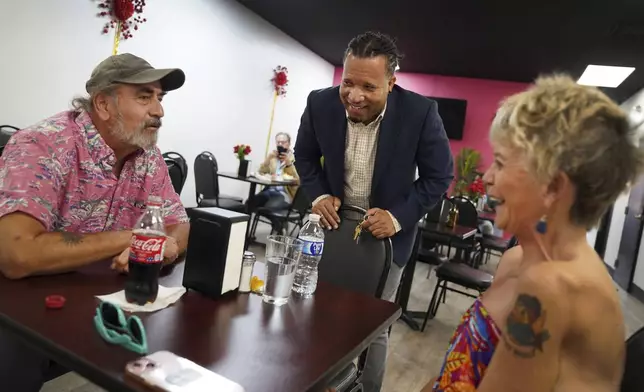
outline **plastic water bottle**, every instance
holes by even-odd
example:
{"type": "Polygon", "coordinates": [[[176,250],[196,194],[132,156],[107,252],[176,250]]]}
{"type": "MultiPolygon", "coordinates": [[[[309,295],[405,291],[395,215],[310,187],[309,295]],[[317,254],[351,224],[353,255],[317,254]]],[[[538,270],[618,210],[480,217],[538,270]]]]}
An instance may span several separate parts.
{"type": "Polygon", "coordinates": [[[299,296],[305,298],[311,297],[315,291],[317,286],[318,272],[318,264],[322,256],[324,245],[324,231],[320,224],[320,216],[316,214],[309,214],[309,220],[300,231],[298,238],[303,241],[302,255],[298,264],[294,278],[292,291],[299,296]]]}

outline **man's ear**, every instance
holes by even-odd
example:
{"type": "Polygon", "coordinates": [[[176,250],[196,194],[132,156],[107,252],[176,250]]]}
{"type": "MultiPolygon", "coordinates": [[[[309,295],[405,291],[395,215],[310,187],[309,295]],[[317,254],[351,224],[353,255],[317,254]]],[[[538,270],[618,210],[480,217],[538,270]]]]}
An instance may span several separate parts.
{"type": "Polygon", "coordinates": [[[102,121],[107,121],[111,118],[110,109],[109,111],[110,105],[115,105],[115,98],[104,93],[100,93],[95,95],[93,99],[93,103],[94,111],[102,121]]]}
{"type": "Polygon", "coordinates": [[[388,86],[388,92],[391,93],[395,84],[396,80],[396,77],[394,76],[392,76],[389,81],[388,86]]]}

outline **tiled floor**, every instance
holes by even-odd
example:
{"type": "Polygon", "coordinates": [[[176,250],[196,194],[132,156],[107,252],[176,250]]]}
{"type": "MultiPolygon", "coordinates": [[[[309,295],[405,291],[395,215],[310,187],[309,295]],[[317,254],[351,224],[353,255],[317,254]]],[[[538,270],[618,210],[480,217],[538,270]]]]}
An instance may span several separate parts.
{"type": "MultiPolygon", "coordinates": [[[[435,319],[429,321],[426,329],[423,333],[412,331],[403,323],[399,321],[393,327],[390,343],[390,350],[383,392],[418,392],[430,379],[438,374],[448,341],[462,314],[471,304],[473,299],[454,293],[448,293],[446,303],[441,305],[435,319]]],[[[426,310],[435,284],[435,277],[427,278],[428,266],[419,262],[415,275],[410,301],[410,309],[419,310],[426,310]]],[[[48,383],[40,392],[96,392],[102,390],[76,375],[70,373],[48,383]]],[[[620,290],[628,336],[644,324],[644,304],[620,290]]],[[[497,260],[493,259],[481,268],[494,272],[497,264],[497,260]]],[[[258,248],[255,251],[260,259],[263,248],[258,248]]]]}

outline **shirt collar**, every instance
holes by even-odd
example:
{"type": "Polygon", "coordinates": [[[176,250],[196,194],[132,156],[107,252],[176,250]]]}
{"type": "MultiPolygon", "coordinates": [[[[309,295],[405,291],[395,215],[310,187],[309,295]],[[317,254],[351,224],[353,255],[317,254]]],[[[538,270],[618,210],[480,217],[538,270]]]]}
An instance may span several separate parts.
{"type": "MultiPolygon", "coordinates": [[[[368,124],[365,125],[368,126],[376,123],[381,121],[384,117],[385,112],[387,108],[387,104],[386,102],[385,106],[382,111],[379,115],[378,117],[368,124]]],[[[345,110],[346,117],[348,122],[349,122],[352,124],[357,124],[357,123],[349,119],[349,115],[347,111],[345,110]]]]}
{"type": "Polygon", "coordinates": [[[107,144],[93,123],[91,118],[87,112],[81,109],[76,115],[75,122],[80,128],[82,136],[85,138],[88,148],[89,153],[95,162],[101,162],[105,161],[110,165],[114,165],[116,162],[116,158],[114,152],[107,144]]]}

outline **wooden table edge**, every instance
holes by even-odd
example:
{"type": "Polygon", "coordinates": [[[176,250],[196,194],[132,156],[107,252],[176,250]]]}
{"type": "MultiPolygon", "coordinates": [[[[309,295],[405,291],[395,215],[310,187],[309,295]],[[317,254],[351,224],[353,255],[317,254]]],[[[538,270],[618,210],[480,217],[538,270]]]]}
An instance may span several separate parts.
{"type": "MultiPolygon", "coordinates": [[[[26,345],[67,369],[71,369],[94,384],[109,391],[114,390],[125,392],[139,392],[145,388],[135,388],[136,382],[129,382],[125,372],[125,363],[123,366],[122,377],[113,377],[92,363],[84,360],[46,338],[38,333],[15,322],[10,318],[0,312],[0,328],[4,327],[9,332],[13,334],[26,345]]],[[[385,330],[394,324],[401,317],[402,308],[396,303],[396,311],[383,322],[381,326],[368,335],[362,342],[344,356],[322,374],[306,391],[326,390],[330,381],[355,359],[385,330]]]]}
{"type": "Polygon", "coordinates": [[[75,369],[74,371],[98,386],[109,391],[113,390],[117,390],[125,392],[139,392],[140,390],[134,389],[128,384],[125,378],[125,364],[123,364],[123,378],[115,378],[90,362],[84,360],[70,352],[63,347],[58,345],[42,336],[38,333],[17,323],[2,313],[0,313],[0,327],[4,327],[9,332],[13,334],[29,347],[41,353],[48,358],[56,362],[67,369],[75,369]]]}
{"type": "Polygon", "coordinates": [[[381,326],[365,338],[362,343],[361,343],[343,357],[333,366],[320,376],[306,391],[326,391],[332,378],[339,374],[345,367],[355,359],[376,339],[378,335],[391,326],[402,316],[402,308],[397,303],[397,309],[381,326]]]}

